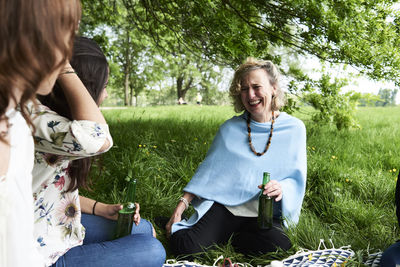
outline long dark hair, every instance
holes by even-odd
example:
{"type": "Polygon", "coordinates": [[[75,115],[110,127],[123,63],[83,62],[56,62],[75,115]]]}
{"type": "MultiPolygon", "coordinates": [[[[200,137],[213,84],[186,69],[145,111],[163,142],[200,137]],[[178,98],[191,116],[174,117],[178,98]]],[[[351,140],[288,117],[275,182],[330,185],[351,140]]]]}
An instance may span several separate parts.
{"type": "MultiPolygon", "coordinates": [[[[71,56],[72,52],[72,44],[78,25],[80,19],[81,11],[80,0],[74,0],[69,1],[59,0],[44,0],[40,1],[34,0],[0,0],[0,114],[0,120],[8,120],[4,115],[9,104],[12,100],[16,101],[15,90],[19,90],[23,91],[19,104],[21,108],[21,112],[26,121],[32,126],[32,123],[24,108],[24,103],[33,98],[42,81],[46,78],[47,75],[65,63],[65,60],[71,56]],[[60,52],[62,56],[62,61],[57,63],[56,51],[60,52]]],[[[0,135],[0,141],[6,141],[0,135]]]]}
{"type": "MultiPolygon", "coordinates": [[[[100,47],[91,39],[83,37],[76,37],[74,42],[72,59],[70,63],[83,83],[95,102],[99,105],[100,97],[107,83],[109,69],[106,58],[100,47]]],[[[66,192],[73,191],[79,188],[88,188],[87,179],[92,161],[91,157],[71,161],[68,170],[71,182],[66,192]]],[[[54,87],[52,93],[46,96],[37,96],[41,103],[60,115],[72,120],[71,111],[71,107],[66,105],[67,101],[60,84],[57,81],[54,87]]]]}

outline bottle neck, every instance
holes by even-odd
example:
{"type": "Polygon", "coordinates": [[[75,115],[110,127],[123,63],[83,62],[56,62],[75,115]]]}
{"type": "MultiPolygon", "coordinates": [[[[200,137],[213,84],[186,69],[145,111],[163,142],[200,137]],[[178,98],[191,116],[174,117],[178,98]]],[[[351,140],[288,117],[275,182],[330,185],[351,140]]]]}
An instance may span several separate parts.
{"type": "Polygon", "coordinates": [[[136,180],[133,180],[129,182],[127,190],[125,196],[124,203],[124,210],[134,211],[133,210],[135,209],[135,202],[136,184],[136,180]]]}
{"type": "Polygon", "coordinates": [[[270,180],[270,174],[266,172],[264,172],[263,175],[263,186],[265,186],[270,180]]]}

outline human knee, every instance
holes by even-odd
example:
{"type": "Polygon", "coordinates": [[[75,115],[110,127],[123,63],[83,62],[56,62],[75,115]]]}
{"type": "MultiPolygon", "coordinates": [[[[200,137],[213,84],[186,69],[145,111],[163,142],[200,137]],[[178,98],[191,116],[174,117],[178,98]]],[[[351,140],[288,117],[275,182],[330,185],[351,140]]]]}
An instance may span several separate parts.
{"type": "Polygon", "coordinates": [[[144,243],[143,241],[143,246],[146,252],[145,252],[149,258],[155,258],[159,257],[163,258],[163,262],[164,261],[166,256],[164,247],[158,239],[152,237],[148,237],[144,243]]]}
{"type": "Polygon", "coordinates": [[[154,232],[153,230],[154,228],[151,222],[145,219],[141,219],[140,224],[136,226],[137,225],[133,225],[131,232],[132,235],[142,234],[154,236],[154,232]]]}
{"type": "Polygon", "coordinates": [[[194,242],[188,235],[184,233],[184,229],[173,234],[170,239],[170,243],[172,251],[175,256],[179,256],[192,254],[197,253],[203,251],[199,244],[194,242]]]}
{"type": "Polygon", "coordinates": [[[132,254],[132,260],[133,266],[154,267],[158,267],[164,264],[166,258],[166,254],[165,250],[160,241],[152,237],[147,237],[146,239],[142,239],[140,243],[141,249],[132,254]]]}
{"type": "Polygon", "coordinates": [[[150,260],[151,258],[155,265],[154,266],[156,266],[156,264],[160,263],[159,267],[160,266],[162,266],[165,261],[166,257],[166,253],[165,249],[161,243],[160,241],[155,238],[150,238],[146,244],[146,252],[147,256],[146,257],[150,260]]]}
{"type": "Polygon", "coordinates": [[[165,261],[166,257],[166,253],[164,248],[160,241],[147,234],[138,234],[126,236],[120,239],[120,247],[124,249],[122,253],[124,254],[127,262],[131,262],[132,266],[150,267],[155,266],[162,266],[165,261]]]}
{"type": "Polygon", "coordinates": [[[246,255],[256,255],[263,254],[271,252],[275,252],[278,249],[286,251],[290,249],[292,245],[290,239],[285,235],[281,235],[275,236],[277,235],[270,236],[266,235],[262,235],[251,233],[240,233],[233,237],[232,244],[236,251],[246,255]]]}

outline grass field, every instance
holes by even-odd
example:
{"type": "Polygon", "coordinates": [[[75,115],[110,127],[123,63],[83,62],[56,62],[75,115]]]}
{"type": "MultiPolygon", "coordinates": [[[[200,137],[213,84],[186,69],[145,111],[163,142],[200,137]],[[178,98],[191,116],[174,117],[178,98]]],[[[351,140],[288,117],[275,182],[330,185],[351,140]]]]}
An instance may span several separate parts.
{"type": "MultiPolygon", "coordinates": [[[[357,253],[351,265],[359,265],[368,254],[386,248],[399,237],[394,204],[394,188],[400,160],[399,150],[400,144],[400,108],[360,108],[355,115],[362,128],[338,131],[333,127],[317,125],[309,120],[311,109],[294,114],[305,122],[307,129],[308,172],[306,193],[301,217],[297,228],[287,231],[294,245],[290,252],[282,252],[257,258],[246,258],[233,252],[232,248],[228,245],[199,256],[203,264],[212,264],[214,259],[222,255],[238,262],[248,262],[254,265],[266,265],[273,257],[282,258],[294,253],[300,248],[317,249],[320,239],[332,240],[336,248],[348,244],[357,253]]],[[[82,192],[86,195],[108,203],[119,202],[124,185],[124,179],[130,167],[138,180],[137,199],[141,206],[141,217],[151,220],[158,215],[170,216],[185,186],[203,159],[220,124],[234,115],[232,107],[192,106],[172,106],[164,107],[133,108],[122,110],[104,110],[114,141],[114,147],[102,157],[102,168],[94,168],[92,174],[94,183],[92,192],[82,192]]],[[[159,238],[163,243],[170,259],[168,244],[161,229],[156,228],[159,238]]]]}

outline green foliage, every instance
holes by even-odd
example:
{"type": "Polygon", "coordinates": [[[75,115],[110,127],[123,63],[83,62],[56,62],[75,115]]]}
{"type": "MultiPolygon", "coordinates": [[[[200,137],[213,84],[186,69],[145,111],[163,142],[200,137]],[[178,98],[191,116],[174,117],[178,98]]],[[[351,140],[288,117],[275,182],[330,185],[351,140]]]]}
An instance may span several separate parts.
{"type": "MultiPolygon", "coordinates": [[[[124,104],[142,103],[143,99],[152,104],[172,104],[180,97],[185,98],[187,93],[191,96],[196,91],[201,91],[205,104],[213,104],[219,101],[225,101],[217,87],[222,78],[221,73],[222,65],[234,68],[248,56],[271,60],[282,67],[283,73],[290,78],[288,105],[285,110],[291,112],[299,109],[298,99],[307,94],[306,99],[321,112],[314,117],[315,121],[331,122],[341,129],[356,125],[351,115],[357,94],[340,94],[334,86],[321,81],[310,81],[295,59],[301,55],[313,55],[324,61],[351,65],[376,80],[389,79],[398,84],[400,71],[399,40],[399,14],[391,9],[395,1],[387,0],[347,0],[335,1],[331,0],[313,1],[296,0],[267,2],[263,1],[228,0],[224,1],[148,0],[103,0],[97,1],[83,0],[83,16],[81,26],[81,33],[91,36],[102,45],[110,59],[111,71],[110,88],[114,97],[124,98],[124,104]],[[298,83],[309,83],[306,87],[292,86],[298,83]],[[325,91],[324,95],[317,95],[325,91]]],[[[382,91],[384,101],[376,102],[387,106],[386,92],[382,91]]],[[[358,100],[367,106],[365,99],[358,100]]]]}
{"type": "MultiPolygon", "coordinates": [[[[400,147],[400,126],[399,107],[377,108],[361,108],[354,114],[361,127],[353,130],[337,131],[328,126],[313,123],[311,119],[313,110],[309,106],[294,114],[305,122],[307,130],[307,153],[308,161],[307,187],[299,224],[287,232],[292,240],[293,248],[287,252],[280,251],[255,258],[247,258],[233,251],[230,245],[220,246],[211,251],[196,256],[199,262],[211,265],[218,256],[223,255],[237,261],[250,263],[254,265],[266,265],[273,259],[282,259],[295,252],[300,248],[317,249],[320,238],[333,240],[335,247],[350,245],[357,255],[347,266],[359,266],[368,254],[384,249],[400,237],[395,216],[394,195],[395,182],[399,167],[400,157],[395,148],[400,147]]],[[[114,141],[114,147],[102,156],[103,165],[92,172],[94,186],[90,192],[81,192],[88,196],[109,203],[119,202],[125,184],[124,179],[133,165],[133,176],[138,179],[137,198],[141,206],[141,216],[151,221],[157,216],[171,216],[184,187],[194,173],[197,167],[204,158],[219,126],[234,114],[232,107],[186,106],[130,108],[122,110],[104,110],[114,141]]],[[[168,258],[172,257],[163,230],[156,227],[158,237],[166,248],[168,258]]]]}
{"type": "Polygon", "coordinates": [[[81,34],[90,36],[98,42],[103,48],[111,62],[111,72],[110,87],[116,90],[111,90],[111,94],[115,97],[124,99],[124,105],[140,104],[139,95],[153,96],[152,90],[163,91],[154,96],[164,95],[168,96],[170,89],[175,89],[174,101],[165,101],[164,97],[153,97],[147,101],[154,104],[175,103],[179,97],[184,97],[189,90],[200,90],[205,96],[205,103],[212,103],[212,95],[218,94],[216,85],[219,83],[218,66],[201,56],[192,54],[186,47],[175,40],[176,36],[164,27],[153,27],[151,34],[146,34],[140,29],[151,26],[152,22],[135,20],[135,18],[142,18],[147,16],[146,8],[138,5],[129,6],[126,1],[114,0],[116,1],[101,1],[92,5],[89,1],[83,1],[83,13],[87,15],[82,20],[81,34]],[[173,80],[173,88],[167,85],[173,80]]]}
{"type": "Polygon", "coordinates": [[[376,102],[376,106],[394,106],[396,103],[396,96],[398,92],[398,90],[397,88],[392,90],[390,89],[380,89],[378,93],[378,95],[380,98],[380,100],[376,102]]]}
{"type": "Polygon", "coordinates": [[[384,78],[397,80],[399,78],[400,58],[397,48],[399,44],[398,14],[391,9],[395,1],[388,0],[368,1],[349,0],[335,1],[330,0],[314,1],[295,0],[291,1],[272,1],[274,2],[237,0],[223,1],[212,1],[158,0],[154,1],[142,0],[123,0],[129,12],[136,14],[135,8],[140,5],[147,11],[146,16],[131,16],[132,22],[141,26],[141,30],[158,38],[167,31],[173,32],[176,38],[170,42],[178,41],[195,53],[206,55],[213,60],[218,59],[232,66],[237,66],[246,56],[252,56],[270,59],[279,64],[282,55],[271,55],[272,47],[289,47],[297,52],[312,54],[324,60],[339,63],[347,63],[361,68],[364,72],[377,79],[384,78]]]}
{"type": "Polygon", "coordinates": [[[357,93],[358,95],[358,105],[363,107],[368,106],[368,107],[375,106],[378,101],[381,101],[381,99],[379,96],[369,93],[357,93]]]}
{"type": "Polygon", "coordinates": [[[306,88],[308,88],[309,93],[303,94],[303,100],[319,111],[313,115],[312,120],[318,123],[332,123],[336,126],[338,130],[345,129],[358,126],[353,117],[359,96],[357,93],[351,92],[344,94],[340,94],[341,88],[347,84],[346,80],[335,78],[332,83],[330,76],[324,73],[318,82],[310,81],[306,84],[306,88]]]}

